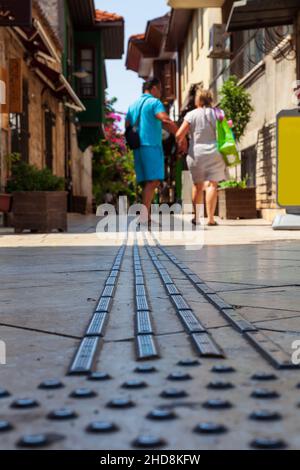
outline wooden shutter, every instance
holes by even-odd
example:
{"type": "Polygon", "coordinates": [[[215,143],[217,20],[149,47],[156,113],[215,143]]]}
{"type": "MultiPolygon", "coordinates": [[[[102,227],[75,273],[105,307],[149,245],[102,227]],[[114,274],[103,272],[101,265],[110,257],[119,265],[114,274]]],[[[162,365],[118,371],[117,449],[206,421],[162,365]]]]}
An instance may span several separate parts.
{"type": "Polygon", "coordinates": [[[176,98],[176,60],[159,60],[154,62],[154,73],[155,77],[159,78],[161,82],[162,86],[162,100],[170,102],[174,101],[176,98]]]}
{"type": "Polygon", "coordinates": [[[4,95],[5,92],[5,96],[1,96],[0,99],[0,112],[6,114],[4,113],[8,113],[8,76],[7,71],[5,68],[1,67],[0,69],[0,73],[1,89],[0,93],[4,95]]]}
{"type": "Polygon", "coordinates": [[[22,68],[22,59],[10,59],[9,62],[9,113],[23,113],[23,91],[22,68]]]}

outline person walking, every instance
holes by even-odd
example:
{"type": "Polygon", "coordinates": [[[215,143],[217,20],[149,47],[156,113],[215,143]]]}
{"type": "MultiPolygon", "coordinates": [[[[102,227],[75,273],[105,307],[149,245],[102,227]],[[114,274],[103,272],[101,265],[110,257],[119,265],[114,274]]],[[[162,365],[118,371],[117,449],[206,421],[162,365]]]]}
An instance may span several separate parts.
{"type": "Polygon", "coordinates": [[[161,86],[160,82],[157,78],[153,78],[146,81],[143,85],[143,92],[140,98],[130,106],[126,118],[126,127],[133,126],[138,122],[138,131],[140,142],[140,147],[134,150],[134,158],[137,183],[143,185],[142,201],[144,208],[140,215],[140,222],[144,224],[148,223],[150,219],[150,210],[155,191],[165,176],[164,154],[162,144],[162,128],[175,135],[179,127],[170,119],[161,100],[161,86]]]}
{"type": "MultiPolygon", "coordinates": [[[[199,89],[196,94],[195,101],[196,109],[187,113],[181,126],[176,135],[177,142],[181,147],[185,145],[186,136],[190,133],[190,141],[187,159],[187,165],[192,177],[193,183],[192,202],[193,200],[194,213],[193,224],[198,225],[200,222],[200,206],[203,202],[203,192],[205,187],[206,197],[206,204],[208,219],[208,226],[213,226],[218,225],[214,218],[217,202],[217,192],[218,182],[227,179],[227,168],[221,154],[218,150],[216,131],[216,110],[212,109],[213,98],[212,93],[208,90],[199,89]]],[[[223,112],[223,119],[225,117],[223,112]]]]}

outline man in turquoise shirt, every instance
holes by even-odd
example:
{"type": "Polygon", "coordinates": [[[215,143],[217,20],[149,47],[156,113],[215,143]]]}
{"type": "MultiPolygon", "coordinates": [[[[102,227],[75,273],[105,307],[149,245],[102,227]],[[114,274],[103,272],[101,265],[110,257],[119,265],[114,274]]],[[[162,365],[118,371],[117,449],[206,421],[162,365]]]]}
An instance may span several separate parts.
{"type": "Polygon", "coordinates": [[[138,100],[129,107],[126,119],[126,126],[135,125],[140,114],[138,129],[141,144],[140,148],[134,151],[135,167],[137,182],[143,184],[143,204],[147,210],[140,217],[141,222],[147,222],[150,217],[150,209],[155,190],[161,181],[164,180],[165,172],[164,157],[162,143],[162,131],[163,127],[171,133],[176,134],[178,128],[174,122],[170,119],[163,104],[160,100],[161,94],[161,85],[158,79],[154,78],[145,82],[143,86],[143,94],[138,100]]]}

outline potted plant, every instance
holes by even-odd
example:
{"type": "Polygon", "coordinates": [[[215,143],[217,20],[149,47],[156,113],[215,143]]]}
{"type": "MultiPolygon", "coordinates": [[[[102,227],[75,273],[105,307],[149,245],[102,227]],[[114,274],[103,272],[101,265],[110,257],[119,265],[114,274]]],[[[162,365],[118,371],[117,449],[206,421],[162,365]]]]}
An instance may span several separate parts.
{"type": "Polygon", "coordinates": [[[67,193],[64,189],[64,179],[60,177],[53,175],[50,170],[46,168],[41,170],[34,166],[24,162],[20,161],[12,163],[11,176],[7,185],[7,191],[13,195],[13,203],[12,207],[13,217],[13,225],[17,234],[26,229],[36,232],[49,232],[55,229],[62,231],[67,231],[67,193]]]}
{"type": "Polygon", "coordinates": [[[218,192],[219,196],[219,210],[218,214],[221,219],[251,219],[257,217],[256,202],[256,187],[247,187],[247,177],[241,181],[229,180],[220,183],[218,192]]]}
{"type": "Polygon", "coordinates": [[[247,125],[250,121],[254,109],[251,102],[251,95],[243,86],[238,84],[239,80],[234,74],[228,78],[224,83],[219,93],[221,98],[220,103],[220,107],[225,113],[227,119],[232,120],[233,124],[232,129],[236,140],[238,144],[245,133],[247,125]]]}
{"type": "MultiPolygon", "coordinates": [[[[219,216],[222,218],[234,219],[241,218],[257,218],[256,201],[256,187],[247,187],[247,177],[240,181],[230,180],[223,182],[219,185],[219,216]]],[[[220,106],[224,111],[227,119],[230,119],[233,123],[233,132],[238,144],[245,133],[245,132],[254,110],[251,101],[251,96],[242,86],[238,84],[239,80],[236,76],[230,76],[224,83],[220,91],[221,100],[220,101],[220,106]]]]}

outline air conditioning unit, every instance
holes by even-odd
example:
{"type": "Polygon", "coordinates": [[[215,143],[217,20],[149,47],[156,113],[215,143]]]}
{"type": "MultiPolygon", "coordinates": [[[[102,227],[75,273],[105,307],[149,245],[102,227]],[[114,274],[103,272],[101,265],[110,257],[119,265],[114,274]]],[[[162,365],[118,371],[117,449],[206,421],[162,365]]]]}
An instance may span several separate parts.
{"type": "Polygon", "coordinates": [[[210,30],[209,47],[208,58],[219,59],[227,59],[231,57],[230,49],[230,45],[229,36],[226,32],[226,24],[214,24],[210,30]]]}

